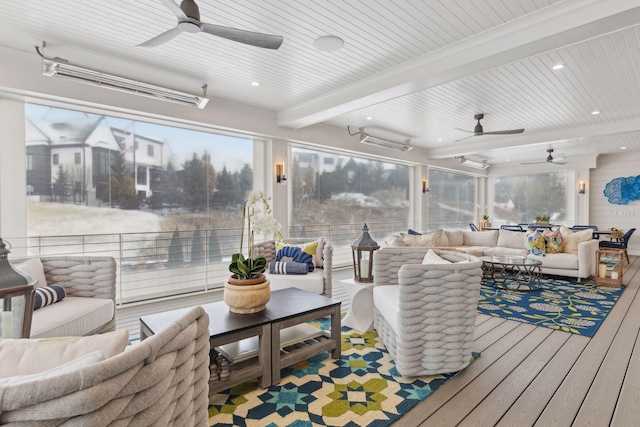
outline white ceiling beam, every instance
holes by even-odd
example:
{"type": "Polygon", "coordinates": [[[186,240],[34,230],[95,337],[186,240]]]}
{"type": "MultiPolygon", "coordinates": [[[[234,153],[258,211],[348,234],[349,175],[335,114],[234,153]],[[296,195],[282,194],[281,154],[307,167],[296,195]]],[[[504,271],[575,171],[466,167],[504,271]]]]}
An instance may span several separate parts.
{"type": "Polygon", "coordinates": [[[427,150],[428,157],[437,159],[495,151],[519,147],[525,147],[579,139],[636,132],[640,132],[640,118],[631,119],[604,123],[531,134],[524,134],[489,138],[482,136],[471,138],[462,142],[451,145],[453,146],[427,150]]]}
{"type": "Polygon", "coordinates": [[[347,113],[504,65],[600,36],[640,23],[640,5],[637,1],[625,0],[566,0],[438,50],[424,55],[315,98],[279,111],[277,115],[278,125],[297,129],[328,120],[347,113]]]}

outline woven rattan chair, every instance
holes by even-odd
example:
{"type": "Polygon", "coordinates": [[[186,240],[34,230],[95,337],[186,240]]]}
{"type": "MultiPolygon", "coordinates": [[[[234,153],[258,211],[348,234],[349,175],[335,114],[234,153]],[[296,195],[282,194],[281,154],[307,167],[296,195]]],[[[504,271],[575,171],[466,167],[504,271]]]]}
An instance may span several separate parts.
{"type": "Polygon", "coordinates": [[[38,378],[11,385],[0,385],[0,424],[10,426],[46,425],[51,426],[66,425],[89,426],[207,426],[208,415],[209,347],[208,317],[202,307],[196,307],[191,309],[165,329],[118,355],[75,371],[46,378],[38,378]]]}
{"type": "Polygon", "coordinates": [[[481,262],[477,257],[468,254],[441,250],[433,250],[441,257],[452,264],[421,264],[428,248],[401,248],[389,247],[374,252],[374,326],[387,349],[395,361],[398,372],[403,376],[432,375],[459,371],[470,363],[482,271],[481,262]]]}
{"type": "MultiPolygon", "coordinates": [[[[322,250],[323,267],[315,270],[321,273],[323,282],[323,291],[321,294],[328,297],[332,297],[332,266],[333,248],[331,244],[325,240],[322,250]]],[[[276,240],[269,240],[261,242],[255,243],[254,248],[254,256],[259,257],[264,257],[268,263],[276,260],[277,249],[276,248],[276,240]]],[[[286,243],[294,244],[305,243],[315,239],[289,238],[286,243]]],[[[291,282],[291,286],[295,286],[295,282],[301,277],[294,275],[288,276],[291,282]]]]}

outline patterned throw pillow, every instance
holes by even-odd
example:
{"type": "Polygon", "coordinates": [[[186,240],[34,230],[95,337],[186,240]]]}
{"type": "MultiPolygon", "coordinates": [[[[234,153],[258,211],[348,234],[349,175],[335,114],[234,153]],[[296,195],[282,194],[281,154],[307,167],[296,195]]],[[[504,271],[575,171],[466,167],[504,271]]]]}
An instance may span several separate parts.
{"type": "Polygon", "coordinates": [[[63,287],[56,285],[49,286],[39,287],[35,289],[35,297],[34,310],[53,304],[60,301],[64,299],[66,295],[65,289],[63,287]]]}
{"type": "Polygon", "coordinates": [[[559,230],[552,231],[550,230],[545,233],[544,237],[545,239],[546,253],[563,253],[563,239],[562,235],[559,230]]]}
{"type": "Polygon", "coordinates": [[[313,258],[309,253],[303,252],[301,248],[297,246],[286,246],[277,251],[276,261],[288,261],[302,263],[306,263],[308,266],[308,271],[310,272],[314,271],[314,267],[313,258]]]}
{"type": "Polygon", "coordinates": [[[536,230],[531,233],[525,236],[524,241],[525,248],[527,252],[534,255],[545,256],[545,240],[543,235],[540,230],[536,230]]]}
{"type": "Polygon", "coordinates": [[[325,239],[321,238],[317,240],[312,242],[297,244],[281,242],[282,241],[276,241],[276,249],[279,250],[286,246],[297,247],[301,248],[302,251],[309,254],[313,257],[313,262],[315,267],[323,267],[323,262],[322,253],[324,249],[324,240],[325,239]]]}

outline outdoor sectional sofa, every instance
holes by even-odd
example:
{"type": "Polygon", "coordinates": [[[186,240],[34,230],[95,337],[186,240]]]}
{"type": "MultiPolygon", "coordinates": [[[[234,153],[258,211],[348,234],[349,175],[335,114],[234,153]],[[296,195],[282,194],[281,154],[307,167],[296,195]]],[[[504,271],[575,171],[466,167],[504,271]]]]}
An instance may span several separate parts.
{"type": "MultiPolygon", "coordinates": [[[[444,230],[435,246],[442,248],[453,248],[477,256],[517,256],[533,258],[542,262],[541,273],[575,278],[579,281],[595,275],[595,253],[598,248],[598,241],[590,238],[586,241],[577,244],[577,254],[571,253],[547,253],[543,256],[529,254],[525,248],[524,243],[525,233],[501,229],[499,230],[490,230],[479,232],[460,230],[444,230]]],[[[407,246],[411,239],[404,234],[399,237],[387,240],[387,245],[393,247],[407,246]]]]}

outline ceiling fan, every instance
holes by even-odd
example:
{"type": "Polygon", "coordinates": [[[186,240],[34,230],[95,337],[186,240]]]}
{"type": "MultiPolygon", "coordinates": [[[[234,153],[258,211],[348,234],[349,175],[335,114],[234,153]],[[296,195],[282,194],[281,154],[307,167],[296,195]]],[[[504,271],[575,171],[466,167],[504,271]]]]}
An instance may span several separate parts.
{"type": "Polygon", "coordinates": [[[518,134],[524,132],[525,129],[518,129],[506,130],[498,131],[484,132],[483,127],[479,121],[484,118],[484,113],[474,115],[474,119],[478,120],[473,132],[459,128],[455,129],[466,132],[473,133],[474,135],[454,141],[457,142],[465,140],[474,136],[491,135],[497,135],[518,134]]]}
{"type": "Polygon", "coordinates": [[[559,156],[555,158],[551,155],[554,151],[554,149],[550,148],[548,150],[547,148],[548,155],[545,161],[530,162],[526,162],[520,163],[523,165],[534,164],[551,163],[563,165],[563,164],[567,164],[566,160],[566,156],[559,156]]]}
{"type": "Polygon", "coordinates": [[[282,36],[264,34],[228,27],[205,23],[200,21],[200,16],[199,9],[194,0],[183,0],[179,6],[172,0],[160,0],[177,18],[178,22],[175,27],[139,45],[141,47],[156,47],[170,40],[184,32],[189,33],[195,33],[202,32],[234,41],[253,46],[270,49],[278,49],[284,41],[282,36]]]}

